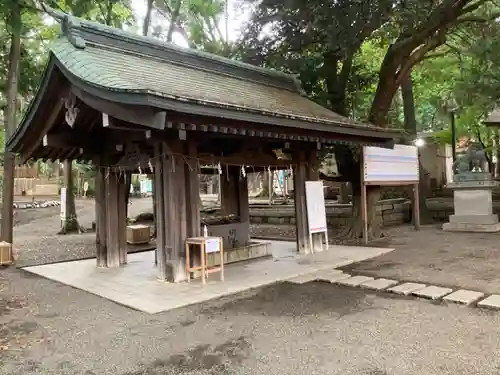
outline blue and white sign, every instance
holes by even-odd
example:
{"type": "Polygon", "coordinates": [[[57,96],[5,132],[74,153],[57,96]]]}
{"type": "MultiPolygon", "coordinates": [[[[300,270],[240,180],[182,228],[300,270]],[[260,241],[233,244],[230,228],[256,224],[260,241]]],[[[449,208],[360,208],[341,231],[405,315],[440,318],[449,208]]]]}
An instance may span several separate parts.
{"type": "Polygon", "coordinates": [[[364,147],[364,166],[364,181],[369,183],[384,182],[396,182],[400,181],[409,182],[419,182],[419,168],[418,147],[409,145],[395,145],[393,149],[374,147],[364,147]]]}
{"type": "Polygon", "coordinates": [[[152,180],[148,179],[144,179],[140,181],[140,190],[141,194],[153,193],[152,192],[152,180]]]}

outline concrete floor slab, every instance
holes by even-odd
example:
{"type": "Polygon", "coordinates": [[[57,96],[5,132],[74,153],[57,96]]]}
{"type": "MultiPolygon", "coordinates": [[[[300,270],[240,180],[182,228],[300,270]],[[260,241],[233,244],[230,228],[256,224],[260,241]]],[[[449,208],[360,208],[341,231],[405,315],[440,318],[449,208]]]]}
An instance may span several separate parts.
{"type": "Polygon", "coordinates": [[[425,288],[427,286],[424,284],[416,283],[412,283],[411,282],[407,283],[404,283],[388,289],[388,291],[396,294],[405,295],[405,296],[410,294],[417,290],[425,288]]]}
{"type": "Polygon", "coordinates": [[[363,283],[374,280],[374,278],[372,277],[363,276],[357,275],[359,276],[353,276],[349,278],[336,281],[336,283],[340,285],[356,287],[363,283]]]}
{"type": "Polygon", "coordinates": [[[435,300],[439,299],[453,292],[453,289],[449,288],[445,288],[431,285],[424,288],[413,291],[412,294],[419,297],[435,300]]]}
{"type": "Polygon", "coordinates": [[[326,269],[330,270],[392,251],[393,249],[364,247],[330,246],[329,251],[306,256],[296,256],[296,246],[295,242],[272,241],[273,258],[232,264],[225,267],[225,282],[219,281],[218,274],[211,274],[205,287],[198,279],[188,283],[170,284],[157,280],[154,265],[154,251],[128,255],[128,264],[116,269],[103,269],[96,268],[94,259],[43,265],[23,268],[27,271],[89,292],[138,310],[153,314],[217,298],[311,273],[326,269]]]}
{"type": "Polygon", "coordinates": [[[294,284],[304,284],[310,282],[316,281],[317,279],[314,275],[315,274],[308,274],[302,275],[286,280],[287,281],[294,284]]]}
{"type": "Polygon", "coordinates": [[[484,296],[484,293],[480,292],[461,289],[450,294],[442,298],[444,301],[468,305],[470,305],[476,302],[484,296]]]}
{"type": "Polygon", "coordinates": [[[500,295],[494,294],[477,303],[477,306],[482,307],[498,310],[500,310],[500,295]]]}
{"type": "Polygon", "coordinates": [[[360,285],[363,289],[364,288],[380,291],[394,286],[400,283],[396,280],[381,278],[377,279],[371,280],[365,282],[360,285]]]}

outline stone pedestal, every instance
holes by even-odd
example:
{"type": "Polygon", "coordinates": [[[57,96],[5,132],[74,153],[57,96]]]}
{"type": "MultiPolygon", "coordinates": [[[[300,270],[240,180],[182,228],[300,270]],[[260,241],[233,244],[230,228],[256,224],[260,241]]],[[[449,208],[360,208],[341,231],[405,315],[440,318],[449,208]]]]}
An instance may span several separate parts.
{"type": "Polygon", "coordinates": [[[500,225],[497,214],[493,214],[492,203],[492,189],[496,186],[496,182],[491,181],[484,181],[456,182],[448,185],[449,188],[453,189],[454,195],[454,215],[449,216],[449,223],[443,224],[443,230],[457,232],[496,232],[500,231],[500,225]]]}

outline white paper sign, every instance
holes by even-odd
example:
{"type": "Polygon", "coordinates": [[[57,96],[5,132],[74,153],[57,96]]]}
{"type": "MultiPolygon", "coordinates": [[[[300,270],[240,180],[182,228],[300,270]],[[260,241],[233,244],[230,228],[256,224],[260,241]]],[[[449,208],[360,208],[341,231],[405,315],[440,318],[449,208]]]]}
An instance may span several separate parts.
{"type": "Polygon", "coordinates": [[[406,145],[395,145],[393,149],[374,147],[364,147],[363,151],[364,153],[364,182],[396,182],[400,181],[419,182],[419,167],[418,150],[416,146],[406,145]]]}
{"type": "Polygon", "coordinates": [[[66,194],[67,192],[65,187],[63,187],[61,188],[60,197],[61,201],[60,202],[60,216],[61,220],[65,220],[66,218],[66,194]]]}
{"type": "Polygon", "coordinates": [[[306,202],[308,223],[309,233],[318,233],[327,231],[327,225],[324,194],[323,185],[322,181],[305,181],[306,202]]]}
{"type": "Polygon", "coordinates": [[[205,241],[205,249],[206,253],[211,253],[218,252],[219,250],[219,238],[215,237],[213,238],[207,238],[205,241]]]}

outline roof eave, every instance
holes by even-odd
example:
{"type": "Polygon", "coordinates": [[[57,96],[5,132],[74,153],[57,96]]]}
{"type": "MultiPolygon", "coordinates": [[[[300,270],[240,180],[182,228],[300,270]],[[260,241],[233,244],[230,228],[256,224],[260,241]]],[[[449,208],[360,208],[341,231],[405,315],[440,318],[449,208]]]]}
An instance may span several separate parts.
{"type": "Polygon", "coordinates": [[[23,137],[25,133],[29,128],[37,111],[46,91],[50,81],[50,78],[54,70],[55,64],[55,60],[52,54],[51,55],[42,76],[39,87],[34,98],[30,102],[29,106],[22,119],[19,125],[7,141],[5,145],[6,151],[16,153],[20,152],[20,144],[19,142],[23,137]]]}
{"type": "Polygon", "coordinates": [[[365,137],[379,139],[383,141],[393,139],[401,135],[401,131],[389,129],[360,128],[332,122],[330,123],[301,120],[240,108],[232,108],[221,106],[202,104],[192,101],[184,101],[167,98],[149,93],[114,91],[110,91],[103,87],[97,87],[88,83],[73,75],[61,64],[57,62],[58,66],[69,81],[78,88],[95,97],[112,102],[128,105],[134,105],[149,106],[167,110],[201,116],[225,118],[237,121],[251,122],[293,128],[311,130],[329,134],[334,134],[365,137]]]}

